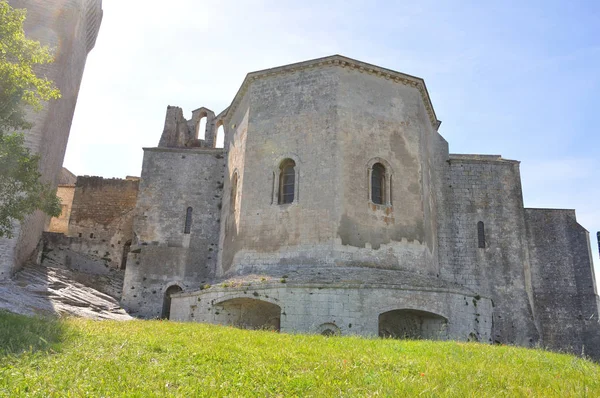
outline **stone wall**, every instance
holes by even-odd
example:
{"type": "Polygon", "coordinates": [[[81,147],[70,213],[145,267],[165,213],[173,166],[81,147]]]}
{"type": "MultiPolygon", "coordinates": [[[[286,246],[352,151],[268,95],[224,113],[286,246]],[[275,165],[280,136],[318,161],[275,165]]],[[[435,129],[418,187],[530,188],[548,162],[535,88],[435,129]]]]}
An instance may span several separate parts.
{"type": "Polygon", "coordinates": [[[57,195],[61,202],[61,214],[57,217],[51,217],[47,231],[51,232],[62,233],[67,235],[68,233],[69,222],[75,190],[75,184],[71,185],[59,185],[57,189],[57,195]]]}
{"type": "MultiPolygon", "coordinates": [[[[27,17],[24,24],[26,34],[30,37],[54,48],[55,58],[54,63],[40,66],[35,70],[37,74],[44,75],[54,82],[61,92],[61,99],[49,102],[41,112],[29,112],[28,118],[35,126],[25,134],[26,145],[34,152],[40,154],[40,168],[43,181],[56,186],[61,170],[74,111],[85,64],[88,53],[94,46],[102,18],[101,0],[10,0],[9,4],[14,8],[27,8],[27,17]]],[[[15,239],[0,239],[0,279],[9,277],[17,269],[31,256],[37,246],[48,218],[43,213],[36,211],[19,225],[15,227],[15,239]]]]}
{"type": "Polygon", "coordinates": [[[103,248],[83,238],[66,236],[62,233],[44,232],[42,238],[42,248],[39,258],[39,264],[45,267],[69,269],[71,278],[108,295],[118,300],[121,298],[124,274],[124,270],[113,268],[108,257],[101,257],[106,253],[101,251],[103,248]]]}
{"type": "Polygon", "coordinates": [[[105,260],[114,268],[124,268],[126,255],[133,239],[133,212],[137,199],[139,184],[139,179],[134,177],[127,179],[105,179],[101,177],[92,177],[86,176],[77,178],[69,222],[68,236],[80,238],[84,244],[78,246],[76,250],[105,260]]]}
{"type": "Polygon", "coordinates": [[[450,155],[445,189],[448,197],[444,211],[447,216],[444,223],[440,225],[440,258],[443,262],[441,275],[448,280],[462,285],[487,297],[491,297],[494,303],[494,320],[493,341],[505,344],[534,345],[539,338],[533,314],[530,276],[519,166],[519,162],[506,160],[494,155],[481,156],[473,155],[450,155]],[[478,222],[483,223],[483,247],[479,247],[478,222]]]}
{"type": "Polygon", "coordinates": [[[423,335],[414,337],[441,339],[467,340],[475,336],[482,341],[487,341],[491,338],[492,316],[492,304],[490,299],[477,298],[446,290],[430,289],[426,291],[380,287],[368,287],[348,284],[339,287],[264,282],[249,286],[233,287],[216,286],[200,292],[176,294],[172,300],[171,319],[182,321],[193,321],[232,325],[255,329],[276,329],[284,332],[321,333],[331,330],[334,334],[371,336],[386,335],[380,327],[380,316],[394,310],[411,311],[416,314],[433,315],[444,320],[442,328],[427,330],[427,317],[425,317],[423,335]],[[265,320],[265,314],[272,314],[265,320]]]}
{"type": "Polygon", "coordinates": [[[396,82],[376,74],[369,74],[352,68],[340,68],[337,96],[337,118],[339,162],[337,166],[342,180],[340,196],[340,220],[336,231],[342,245],[337,256],[350,263],[365,266],[408,270],[421,274],[436,275],[439,271],[437,256],[437,220],[431,175],[434,171],[431,166],[431,142],[438,126],[432,125],[426,109],[426,102],[414,81],[396,82]],[[371,169],[375,163],[383,164],[386,172],[383,204],[374,204],[371,198],[371,169]]]}
{"type": "Polygon", "coordinates": [[[579,354],[584,353],[595,358],[600,358],[600,318],[592,259],[588,232],[576,222],[575,210],[543,209],[525,209],[536,315],[539,321],[544,346],[556,350],[565,350],[579,354]]]}
{"type": "Polygon", "coordinates": [[[435,133],[421,93],[417,87],[419,79],[392,81],[379,75],[331,65],[270,74],[253,79],[238,96],[228,114],[226,125],[232,127],[231,137],[226,129],[229,156],[225,187],[223,243],[218,273],[224,275],[291,264],[316,266],[336,264],[403,269],[410,268],[419,273],[438,274],[435,203],[431,194],[431,136],[435,133]],[[370,201],[370,168],[377,162],[385,163],[388,176],[386,203],[378,206],[370,201]],[[295,164],[295,195],[292,204],[278,204],[280,164],[290,158],[295,164]],[[237,207],[234,215],[230,210],[231,180],[237,172],[237,207]]]}
{"type": "Polygon", "coordinates": [[[178,148],[161,148],[145,148],[139,194],[135,212],[134,229],[135,237],[130,255],[124,285],[122,303],[126,309],[137,316],[149,318],[161,316],[165,291],[175,284],[185,290],[198,288],[213,277],[216,267],[220,222],[220,213],[225,165],[224,152],[220,149],[178,148]],[[186,220],[190,207],[189,233],[186,233],[186,220]]]}

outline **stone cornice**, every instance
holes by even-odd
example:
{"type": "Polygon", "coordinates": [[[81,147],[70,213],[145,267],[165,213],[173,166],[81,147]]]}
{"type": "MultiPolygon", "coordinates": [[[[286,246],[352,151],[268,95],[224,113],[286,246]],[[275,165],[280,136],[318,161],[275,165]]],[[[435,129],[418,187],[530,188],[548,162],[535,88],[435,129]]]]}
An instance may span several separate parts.
{"type": "Polygon", "coordinates": [[[228,109],[227,116],[227,122],[229,122],[229,118],[236,110],[241,100],[246,93],[250,84],[256,80],[268,77],[314,68],[334,66],[356,70],[361,73],[365,73],[384,78],[393,82],[416,88],[418,89],[421,95],[433,129],[436,131],[441,123],[437,118],[426,87],[425,83],[423,79],[349,58],[339,55],[325,57],[258,71],[247,74],[241,86],[228,109]]]}
{"type": "Polygon", "coordinates": [[[494,155],[472,154],[449,154],[448,162],[453,163],[492,163],[515,164],[520,164],[520,161],[505,159],[500,155],[494,155]]]}
{"type": "Polygon", "coordinates": [[[222,285],[215,285],[208,288],[195,290],[173,294],[172,297],[189,297],[201,294],[217,293],[244,294],[249,290],[257,291],[279,289],[283,288],[290,289],[335,289],[353,289],[362,290],[367,289],[390,290],[397,290],[413,292],[420,292],[450,294],[456,294],[461,296],[476,297],[487,299],[492,299],[489,297],[480,295],[466,288],[460,289],[448,287],[418,287],[391,283],[387,284],[367,283],[346,283],[342,282],[336,283],[296,283],[290,282],[280,283],[262,283],[228,287],[224,287],[222,285]]]}

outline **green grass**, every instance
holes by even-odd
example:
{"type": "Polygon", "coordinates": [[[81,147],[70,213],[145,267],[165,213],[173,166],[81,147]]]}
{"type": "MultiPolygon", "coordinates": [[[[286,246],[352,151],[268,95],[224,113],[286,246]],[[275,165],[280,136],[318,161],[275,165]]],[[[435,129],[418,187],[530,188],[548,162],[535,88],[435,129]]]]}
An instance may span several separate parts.
{"type": "Polygon", "coordinates": [[[458,397],[509,396],[541,396],[545,397],[600,396],[600,366],[572,356],[506,346],[494,346],[471,343],[390,340],[281,334],[270,332],[246,331],[217,326],[155,321],[112,322],[71,319],[60,321],[26,317],[0,312],[0,396],[132,396],[137,397],[160,396],[329,396],[454,396],[458,397]]]}

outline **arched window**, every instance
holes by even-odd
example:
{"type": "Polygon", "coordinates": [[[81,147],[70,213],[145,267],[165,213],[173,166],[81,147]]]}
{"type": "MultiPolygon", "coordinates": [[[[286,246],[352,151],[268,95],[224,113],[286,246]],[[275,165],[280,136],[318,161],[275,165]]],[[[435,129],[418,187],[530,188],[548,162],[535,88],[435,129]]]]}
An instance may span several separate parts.
{"type": "Polygon", "coordinates": [[[478,241],[478,247],[480,248],[484,248],[486,247],[485,234],[484,224],[481,220],[477,223],[478,241]]]}
{"type": "Polygon", "coordinates": [[[191,227],[192,223],[192,207],[188,207],[186,213],[185,225],[184,229],[184,233],[186,234],[190,234],[191,227]]]}
{"type": "Polygon", "coordinates": [[[197,124],[198,129],[196,133],[196,138],[204,140],[206,135],[207,116],[205,112],[204,114],[200,119],[198,125],[197,124]]]}
{"type": "Polygon", "coordinates": [[[386,171],[384,166],[380,163],[375,163],[372,168],[371,173],[371,201],[375,204],[386,204],[386,194],[385,190],[386,186],[386,171]]]}
{"type": "Polygon", "coordinates": [[[215,144],[215,148],[224,148],[224,142],[225,136],[224,127],[222,123],[218,123],[220,124],[217,124],[217,131],[215,144]]]}
{"type": "Polygon", "coordinates": [[[231,183],[231,193],[230,204],[230,208],[232,212],[235,212],[236,208],[237,193],[238,179],[238,173],[234,172],[231,183]]]}
{"type": "Polygon", "coordinates": [[[279,187],[278,204],[285,204],[294,202],[295,188],[295,162],[291,159],[285,159],[280,166],[279,187]]]}

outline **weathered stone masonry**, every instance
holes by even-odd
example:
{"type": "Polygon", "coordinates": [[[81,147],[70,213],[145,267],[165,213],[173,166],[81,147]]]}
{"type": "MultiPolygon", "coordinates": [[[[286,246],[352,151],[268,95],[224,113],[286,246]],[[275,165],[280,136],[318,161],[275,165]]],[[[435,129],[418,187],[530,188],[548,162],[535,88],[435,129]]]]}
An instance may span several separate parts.
{"type": "MultiPolygon", "coordinates": [[[[53,63],[36,67],[36,73],[44,75],[54,82],[61,92],[61,99],[50,101],[41,112],[31,112],[27,119],[35,124],[25,135],[26,146],[31,150],[40,155],[40,169],[43,181],[56,187],[60,174],[70,129],[87,55],[94,47],[102,18],[102,0],[8,0],[11,7],[28,9],[24,26],[27,36],[55,49],[55,59],[53,63]]],[[[21,223],[14,227],[14,239],[0,239],[0,279],[10,277],[35,251],[45,226],[48,221],[45,215],[38,210],[21,223]]]]}
{"type": "Polygon", "coordinates": [[[518,162],[493,155],[452,155],[438,129],[439,125],[423,80],[338,55],[248,74],[230,107],[217,116],[205,107],[195,111],[188,122],[178,107],[168,107],[164,130],[158,148],[146,148],[134,221],[135,237],[129,257],[122,303],[138,316],[216,323],[294,332],[466,340],[543,346],[600,356],[598,302],[587,232],[576,221],[574,211],[524,209],[518,162]],[[214,130],[221,124],[225,131],[225,148],[214,149],[214,130]],[[206,139],[197,138],[200,118],[207,117],[206,139]]]}
{"type": "Polygon", "coordinates": [[[38,261],[41,265],[51,267],[63,267],[75,272],[80,280],[91,284],[96,288],[120,299],[122,291],[122,284],[127,257],[133,240],[133,213],[137,200],[139,177],[128,177],[124,179],[107,179],[100,177],[79,176],[72,186],[68,185],[61,187],[70,189],[71,201],[64,205],[69,209],[64,218],[52,219],[51,226],[60,225],[61,229],[57,231],[50,230],[43,233],[38,261]],[[116,287],[120,279],[121,285],[116,287]],[[67,228],[61,227],[66,223],[67,228]],[[107,291],[107,280],[109,285],[107,291]]]}

